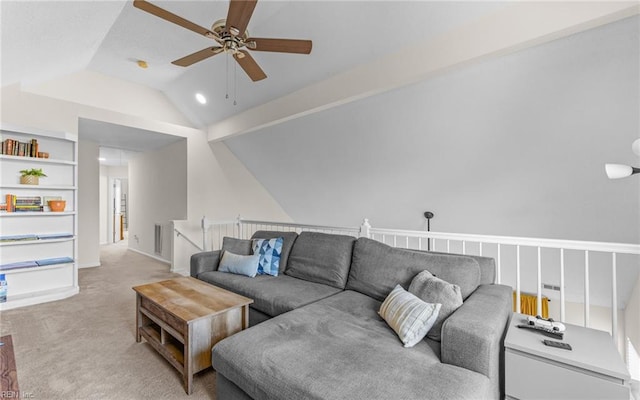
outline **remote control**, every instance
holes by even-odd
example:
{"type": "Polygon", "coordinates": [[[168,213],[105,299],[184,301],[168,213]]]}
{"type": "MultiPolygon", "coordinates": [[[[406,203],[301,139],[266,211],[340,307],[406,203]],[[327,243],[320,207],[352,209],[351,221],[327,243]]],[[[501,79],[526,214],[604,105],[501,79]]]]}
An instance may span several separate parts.
{"type": "Polygon", "coordinates": [[[520,324],[516,326],[519,328],[528,329],[529,329],[537,331],[542,333],[548,336],[558,339],[563,339],[564,333],[562,332],[556,331],[542,327],[533,325],[524,324],[520,324]]]}
{"type": "Polygon", "coordinates": [[[571,351],[572,349],[571,345],[567,343],[559,342],[545,339],[543,342],[546,346],[554,347],[571,351]]]}

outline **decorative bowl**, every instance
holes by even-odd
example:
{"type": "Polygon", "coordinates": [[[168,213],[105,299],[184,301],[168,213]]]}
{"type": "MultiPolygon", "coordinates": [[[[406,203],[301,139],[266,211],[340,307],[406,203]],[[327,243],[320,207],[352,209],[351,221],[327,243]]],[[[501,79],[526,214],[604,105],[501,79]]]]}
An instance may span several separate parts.
{"type": "Polygon", "coordinates": [[[48,203],[49,206],[52,212],[60,212],[64,211],[66,205],[66,201],[64,200],[49,200],[48,203]]]}

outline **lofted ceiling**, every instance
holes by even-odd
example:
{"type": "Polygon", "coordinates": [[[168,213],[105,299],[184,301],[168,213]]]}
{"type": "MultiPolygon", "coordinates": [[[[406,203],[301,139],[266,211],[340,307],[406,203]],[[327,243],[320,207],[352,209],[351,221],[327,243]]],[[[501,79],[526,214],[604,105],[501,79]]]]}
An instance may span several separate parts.
{"type": "MultiPolygon", "coordinates": [[[[233,61],[222,54],[185,68],[172,65],[171,61],[215,44],[211,40],[134,8],[132,1],[4,1],[0,2],[2,45],[2,84],[41,82],[85,69],[146,85],[164,92],[173,104],[197,127],[204,127],[360,65],[373,62],[399,50],[456,28],[505,6],[505,2],[383,1],[259,1],[248,27],[250,35],[261,37],[312,39],[313,49],[311,55],[251,52],[268,76],[265,80],[253,83],[233,61]],[[208,98],[207,105],[200,105],[194,98],[198,91],[208,98]],[[148,62],[149,67],[141,70],[136,63],[139,58],[148,62]],[[224,99],[227,91],[231,99],[224,99]]],[[[150,1],[154,4],[207,28],[218,19],[226,17],[228,1],[150,1]]]]}

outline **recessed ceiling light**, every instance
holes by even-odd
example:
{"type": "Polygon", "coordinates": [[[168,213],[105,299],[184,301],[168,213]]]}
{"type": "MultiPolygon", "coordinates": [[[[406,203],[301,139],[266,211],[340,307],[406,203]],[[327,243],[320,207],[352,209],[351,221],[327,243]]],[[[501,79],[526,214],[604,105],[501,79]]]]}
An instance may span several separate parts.
{"type": "Polygon", "coordinates": [[[196,93],[195,97],[197,101],[201,104],[206,104],[207,100],[205,96],[204,95],[200,93],[196,93]]]}
{"type": "Polygon", "coordinates": [[[106,161],[106,158],[100,157],[99,159],[98,157],[98,161],[106,161]]]}

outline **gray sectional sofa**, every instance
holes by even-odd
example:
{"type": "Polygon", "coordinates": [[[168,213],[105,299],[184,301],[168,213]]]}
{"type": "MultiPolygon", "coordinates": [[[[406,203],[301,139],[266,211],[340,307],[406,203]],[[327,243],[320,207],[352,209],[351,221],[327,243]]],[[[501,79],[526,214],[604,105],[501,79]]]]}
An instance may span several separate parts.
{"type": "MultiPolygon", "coordinates": [[[[260,275],[253,278],[217,271],[221,251],[198,253],[191,258],[191,276],[254,299],[250,312],[250,328],[220,342],[213,348],[212,361],[217,373],[217,399],[452,399],[503,398],[503,341],[511,314],[513,293],[510,287],[494,284],[495,266],[491,258],[416,251],[394,248],[369,239],[309,232],[293,233],[258,231],[253,238],[284,237],[279,276],[260,275]],[[382,302],[397,283],[407,289],[414,276],[425,269],[441,279],[460,286],[464,302],[442,325],[442,337],[440,342],[426,338],[412,348],[404,348],[396,334],[377,313],[382,302]]],[[[223,249],[242,254],[248,251],[241,242],[226,240],[223,249]]]]}

